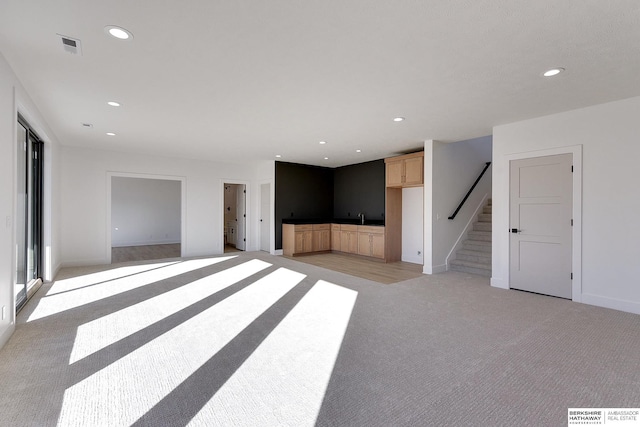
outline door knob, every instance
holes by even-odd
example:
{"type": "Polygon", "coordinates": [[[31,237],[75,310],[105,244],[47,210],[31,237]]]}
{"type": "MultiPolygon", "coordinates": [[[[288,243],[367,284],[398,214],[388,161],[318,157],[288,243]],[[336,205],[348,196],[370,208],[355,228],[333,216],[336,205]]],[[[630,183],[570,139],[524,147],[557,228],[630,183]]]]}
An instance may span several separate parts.
{"type": "Polygon", "coordinates": [[[511,230],[510,228],[510,232],[515,234],[518,233],[522,233],[520,232],[524,231],[516,228],[512,228],[511,230]]]}

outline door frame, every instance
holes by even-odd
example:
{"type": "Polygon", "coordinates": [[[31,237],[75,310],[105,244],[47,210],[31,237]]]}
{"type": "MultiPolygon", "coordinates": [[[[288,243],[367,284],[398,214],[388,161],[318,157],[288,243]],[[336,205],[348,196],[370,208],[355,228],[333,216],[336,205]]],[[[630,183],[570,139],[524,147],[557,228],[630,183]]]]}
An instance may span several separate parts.
{"type": "MultiPolygon", "coordinates": [[[[572,182],[572,209],[573,213],[572,246],[572,271],[573,275],[572,286],[572,302],[582,302],[582,187],[582,145],[570,146],[504,155],[503,165],[506,171],[510,170],[510,164],[512,160],[518,160],[562,154],[572,154],[573,167],[572,182]]],[[[506,249],[505,255],[507,260],[504,270],[505,282],[510,290],[510,243],[509,234],[504,229],[504,233],[494,227],[494,239],[498,235],[506,249]]],[[[501,196],[507,201],[507,223],[510,213],[510,176],[503,187],[501,196]]]]}
{"type": "MultiPolygon", "coordinates": [[[[262,206],[263,202],[262,197],[262,185],[267,184],[269,185],[269,224],[267,224],[269,228],[269,245],[268,252],[274,255],[275,239],[274,197],[275,195],[274,185],[272,180],[264,180],[257,183],[259,190],[259,216],[262,217],[262,206]]],[[[259,238],[258,242],[261,242],[262,232],[261,227],[263,226],[261,222],[258,226],[260,231],[259,232],[259,238]]],[[[259,243],[259,251],[260,249],[261,243],[259,243]]]]}
{"type": "Polygon", "coordinates": [[[218,247],[220,248],[220,253],[224,255],[224,229],[225,225],[224,216],[225,202],[224,204],[225,184],[245,185],[245,216],[245,252],[249,251],[253,251],[251,235],[253,228],[251,225],[251,212],[252,200],[250,196],[251,186],[249,181],[233,179],[219,179],[219,186],[219,222],[217,228],[219,235],[218,247]]]}
{"type": "Polygon", "coordinates": [[[111,264],[112,260],[111,252],[112,244],[112,220],[111,216],[112,208],[112,178],[117,177],[162,180],[181,181],[181,244],[180,248],[181,252],[181,257],[185,257],[186,240],[186,220],[187,216],[186,199],[186,177],[182,176],[163,175],[107,171],[106,182],[107,189],[106,212],[106,260],[107,264],[111,264]]]}

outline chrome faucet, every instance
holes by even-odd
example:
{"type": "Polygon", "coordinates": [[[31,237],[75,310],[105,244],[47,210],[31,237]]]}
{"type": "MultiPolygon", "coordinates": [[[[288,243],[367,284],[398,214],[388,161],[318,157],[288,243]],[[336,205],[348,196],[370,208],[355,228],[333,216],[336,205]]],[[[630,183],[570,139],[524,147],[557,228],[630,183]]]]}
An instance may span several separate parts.
{"type": "Polygon", "coordinates": [[[361,218],[361,224],[364,225],[365,221],[365,213],[358,213],[357,217],[361,218]]]}

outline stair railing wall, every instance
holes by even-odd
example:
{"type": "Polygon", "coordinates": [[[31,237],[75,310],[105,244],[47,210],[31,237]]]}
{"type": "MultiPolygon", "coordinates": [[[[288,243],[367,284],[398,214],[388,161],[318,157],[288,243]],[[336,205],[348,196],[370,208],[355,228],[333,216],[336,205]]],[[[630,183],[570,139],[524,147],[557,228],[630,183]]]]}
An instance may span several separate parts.
{"type": "Polygon", "coordinates": [[[468,221],[455,243],[448,254],[445,260],[447,271],[451,270],[449,269],[450,262],[461,247],[466,239],[469,232],[472,228],[474,223],[489,199],[491,198],[491,193],[485,193],[480,202],[476,207],[472,215],[468,219],[468,221]]]}
{"type": "Polygon", "coordinates": [[[479,182],[480,181],[491,164],[491,162],[486,162],[485,166],[473,184],[464,197],[451,216],[448,217],[449,220],[453,220],[457,215],[460,210],[463,206],[479,182]]]}

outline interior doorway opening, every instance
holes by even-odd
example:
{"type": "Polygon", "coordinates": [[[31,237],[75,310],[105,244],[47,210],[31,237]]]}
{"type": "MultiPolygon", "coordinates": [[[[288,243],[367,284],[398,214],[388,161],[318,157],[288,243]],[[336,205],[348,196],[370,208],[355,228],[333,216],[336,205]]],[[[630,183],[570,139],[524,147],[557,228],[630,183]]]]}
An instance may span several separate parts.
{"type": "Polygon", "coordinates": [[[124,176],[111,176],[111,246],[111,263],[174,258],[181,257],[182,251],[182,182],[178,180],[124,176]]]}
{"type": "Polygon", "coordinates": [[[224,230],[224,252],[246,251],[246,184],[224,183],[224,212],[223,216],[224,230]]]}

